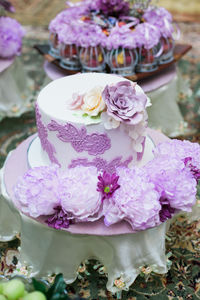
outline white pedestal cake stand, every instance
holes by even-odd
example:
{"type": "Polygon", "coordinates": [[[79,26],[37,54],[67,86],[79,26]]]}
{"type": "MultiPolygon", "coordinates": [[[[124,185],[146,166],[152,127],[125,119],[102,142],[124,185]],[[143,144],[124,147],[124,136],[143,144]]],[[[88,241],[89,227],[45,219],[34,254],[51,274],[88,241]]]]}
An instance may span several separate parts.
{"type": "Polygon", "coordinates": [[[15,117],[19,116],[25,112],[32,110],[31,102],[32,94],[31,89],[32,91],[33,84],[32,80],[28,79],[23,66],[20,60],[21,59],[17,57],[5,59],[0,58],[0,120],[6,117],[15,117]]]}
{"type": "MultiPolygon", "coordinates": [[[[121,290],[128,290],[129,286],[133,283],[143,266],[151,266],[154,271],[161,274],[166,273],[167,269],[165,251],[165,235],[169,224],[165,222],[159,226],[148,230],[133,233],[130,225],[124,221],[109,227],[105,226],[102,220],[91,223],[82,223],[70,225],[68,229],[64,230],[58,230],[48,227],[44,222],[44,218],[33,219],[23,214],[16,210],[12,202],[13,196],[13,188],[18,178],[28,170],[28,165],[27,152],[31,143],[37,135],[33,135],[23,142],[9,155],[1,172],[1,189],[2,193],[0,205],[0,239],[4,241],[13,239],[17,232],[21,232],[21,240],[20,261],[22,265],[30,266],[30,276],[36,276],[45,277],[53,273],[63,273],[67,283],[73,282],[77,276],[77,270],[81,262],[87,259],[94,258],[100,261],[104,265],[108,276],[107,289],[113,293],[119,292],[121,290]],[[120,288],[115,284],[117,278],[123,283],[120,288]]],[[[148,134],[155,144],[165,141],[167,138],[163,135],[148,128],[148,134]]]]}

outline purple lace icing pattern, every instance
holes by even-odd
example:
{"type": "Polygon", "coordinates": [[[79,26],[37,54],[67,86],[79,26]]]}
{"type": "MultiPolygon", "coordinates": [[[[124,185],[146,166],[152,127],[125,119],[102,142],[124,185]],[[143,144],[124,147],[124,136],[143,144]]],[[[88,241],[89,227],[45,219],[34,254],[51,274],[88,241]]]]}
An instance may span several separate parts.
{"type": "Polygon", "coordinates": [[[93,133],[89,135],[87,133],[86,127],[82,126],[79,130],[73,125],[69,123],[63,124],[65,125],[58,124],[55,120],[51,120],[51,122],[47,126],[50,131],[56,131],[58,132],[57,136],[60,140],[64,142],[71,143],[72,147],[77,151],[75,152],[79,152],[87,151],[89,155],[93,155],[95,156],[101,154],[102,154],[107,150],[111,148],[111,142],[107,135],[103,134],[93,133]]]}
{"type": "Polygon", "coordinates": [[[127,168],[129,164],[133,159],[133,157],[132,156],[128,157],[125,161],[122,161],[122,156],[120,156],[115,158],[109,162],[104,159],[97,157],[91,161],[90,160],[89,162],[87,158],[79,158],[71,161],[70,165],[67,167],[72,168],[74,168],[78,166],[83,166],[87,167],[90,166],[94,166],[96,167],[98,171],[105,171],[112,174],[116,172],[116,168],[119,167],[125,167],[127,168]]]}
{"type": "Polygon", "coordinates": [[[58,161],[54,155],[56,152],[55,147],[49,142],[48,138],[48,134],[47,129],[42,122],[41,117],[37,103],[36,104],[35,108],[36,116],[36,123],[38,131],[38,135],[40,139],[41,144],[44,151],[46,151],[48,155],[51,162],[56,164],[60,166],[59,162],[58,161]]]}

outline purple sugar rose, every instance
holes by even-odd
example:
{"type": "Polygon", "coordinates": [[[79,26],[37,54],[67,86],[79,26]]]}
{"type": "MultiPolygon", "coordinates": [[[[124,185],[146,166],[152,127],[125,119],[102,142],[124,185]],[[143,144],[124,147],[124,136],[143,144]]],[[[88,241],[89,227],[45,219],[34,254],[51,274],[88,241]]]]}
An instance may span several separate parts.
{"type": "Polygon", "coordinates": [[[118,121],[125,122],[131,125],[135,125],[142,121],[144,117],[145,107],[147,102],[147,98],[145,94],[137,90],[133,83],[127,80],[125,81],[121,81],[114,85],[106,86],[102,93],[102,97],[105,102],[107,106],[107,114],[113,118],[118,121]]]}
{"type": "Polygon", "coordinates": [[[18,209],[24,213],[29,215],[35,218],[41,215],[53,215],[55,206],[59,206],[61,201],[65,196],[66,191],[61,182],[59,171],[59,167],[56,165],[50,165],[52,166],[40,167],[36,167],[27,171],[24,176],[19,179],[14,189],[14,202],[18,209]]]}
{"type": "Polygon", "coordinates": [[[20,24],[16,20],[9,17],[2,17],[4,16],[0,17],[0,57],[7,58],[7,57],[11,57],[15,55],[19,55],[21,52],[22,43],[22,39],[25,33],[25,31],[20,24]]]}
{"type": "Polygon", "coordinates": [[[120,0],[96,0],[96,8],[102,12],[103,14],[108,15],[119,17],[120,16],[125,16],[129,14],[129,5],[128,1],[120,0]]]}
{"type": "Polygon", "coordinates": [[[160,195],[160,199],[161,198],[167,199],[170,206],[175,209],[190,212],[192,208],[196,201],[197,183],[195,179],[189,170],[185,166],[183,162],[175,157],[171,156],[170,151],[165,155],[161,155],[156,157],[146,165],[144,168],[149,176],[150,180],[155,184],[156,189],[160,195]]]}
{"type": "Polygon", "coordinates": [[[130,223],[134,231],[143,230],[153,227],[160,224],[159,211],[161,210],[161,206],[159,200],[159,194],[155,189],[154,184],[150,182],[146,173],[141,169],[117,168],[117,174],[119,177],[119,182],[120,188],[115,191],[110,199],[105,199],[103,203],[104,204],[103,211],[105,217],[104,220],[105,225],[108,226],[118,222],[124,219],[125,220],[130,223]]]}
{"type": "Polygon", "coordinates": [[[104,171],[102,175],[101,173],[98,177],[99,183],[98,181],[97,187],[97,191],[99,191],[100,192],[102,196],[102,200],[111,198],[111,197],[115,191],[119,188],[120,188],[120,185],[118,183],[119,175],[118,177],[115,173],[111,174],[110,174],[105,171],[104,171]]]}

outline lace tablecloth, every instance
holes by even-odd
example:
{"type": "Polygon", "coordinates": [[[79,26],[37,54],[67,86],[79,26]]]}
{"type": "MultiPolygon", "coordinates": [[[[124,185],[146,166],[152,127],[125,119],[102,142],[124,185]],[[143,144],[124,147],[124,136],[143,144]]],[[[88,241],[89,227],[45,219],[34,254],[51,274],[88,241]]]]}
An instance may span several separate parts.
{"type": "Polygon", "coordinates": [[[23,64],[21,63],[20,58],[16,57],[17,58],[5,59],[0,59],[0,120],[6,117],[19,116],[25,112],[31,110],[32,108],[31,102],[32,98],[33,83],[31,79],[28,79],[26,74],[24,70],[23,64]]]}

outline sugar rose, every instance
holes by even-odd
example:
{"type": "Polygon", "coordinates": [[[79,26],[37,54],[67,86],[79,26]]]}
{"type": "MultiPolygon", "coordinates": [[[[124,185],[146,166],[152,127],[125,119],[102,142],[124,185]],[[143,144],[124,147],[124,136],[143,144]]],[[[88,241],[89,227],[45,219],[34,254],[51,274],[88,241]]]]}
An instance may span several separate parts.
{"type": "Polygon", "coordinates": [[[100,87],[96,87],[94,88],[84,95],[83,100],[83,104],[81,107],[82,110],[87,114],[91,116],[97,116],[100,112],[104,110],[106,106],[102,98],[102,88],[100,87]]]}
{"type": "Polygon", "coordinates": [[[121,122],[125,122],[132,125],[135,125],[142,121],[145,109],[147,102],[147,98],[145,94],[141,92],[142,93],[137,92],[134,84],[129,81],[122,81],[114,85],[106,86],[102,93],[102,97],[107,106],[107,114],[112,117],[116,120],[121,122]]]}

